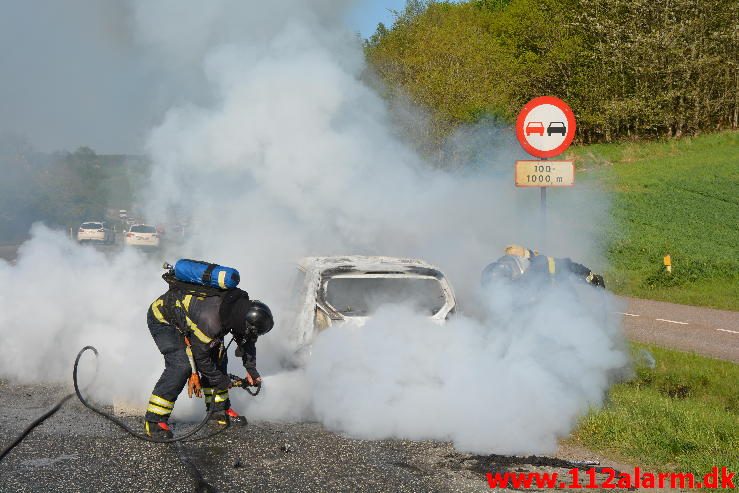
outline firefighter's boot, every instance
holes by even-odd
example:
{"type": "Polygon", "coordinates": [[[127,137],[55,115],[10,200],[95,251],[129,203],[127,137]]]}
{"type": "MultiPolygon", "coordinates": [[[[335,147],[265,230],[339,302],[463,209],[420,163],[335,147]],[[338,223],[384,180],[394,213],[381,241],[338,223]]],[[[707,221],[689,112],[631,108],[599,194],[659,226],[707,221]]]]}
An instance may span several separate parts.
{"type": "Polygon", "coordinates": [[[230,426],[246,426],[248,423],[245,417],[240,415],[235,411],[231,408],[227,409],[228,410],[213,413],[211,417],[211,422],[217,423],[218,425],[225,426],[230,424],[230,426]]]}
{"type": "Polygon", "coordinates": [[[150,437],[157,440],[173,439],[173,434],[171,430],[166,422],[154,422],[146,421],[145,426],[146,434],[150,437]]]}

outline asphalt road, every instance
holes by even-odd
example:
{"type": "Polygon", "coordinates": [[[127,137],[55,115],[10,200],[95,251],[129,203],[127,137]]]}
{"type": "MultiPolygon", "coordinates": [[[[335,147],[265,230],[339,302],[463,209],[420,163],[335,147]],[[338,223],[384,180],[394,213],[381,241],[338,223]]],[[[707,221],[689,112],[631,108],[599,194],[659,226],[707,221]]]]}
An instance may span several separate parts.
{"type": "MultiPolygon", "coordinates": [[[[146,443],[132,438],[73,399],[62,410],[36,429],[0,463],[0,489],[3,493],[51,491],[100,492],[281,491],[330,492],[334,491],[463,492],[489,491],[485,472],[525,471],[556,472],[564,476],[573,467],[589,468],[571,461],[590,459],[584,451],[568,450],[551,457],[481,456],[456,452],[450,443],[394,440],[371,441],[350,439],[325,430],[317,423],[294,424],[261,422],[250,423],[247,427],[230,429],[207,440],[183,443],[179,446],[146,443]]],[[[4,447],[34,418],[50,407],[70,390],[57,387],[21,386],[0,382],[0,448],[4,447]]],[[[141,416],[124,418],[135,428],[141,428],[141,416]]],[[[182,433],[190,424],[175,424],[175,432],[182,433]]],[[[622,467],[617,464],[603,462],[603,466],[622,467]]],[[[600,473],[599,482],[607,477],[600,473]]]]}
{"type": "Polygon", "coordinates": [[[712,309],[632,298],[622,298],[626,307],[623,316],[623,327],[628,338],[634,340],[685,351],[690,351],[712,357],[739,363],[739,312],[712,309]]]}
{"type": "MultiPolygon", "coordinates": [[[[146,443],[133,438],[72,400],[60,412],[38,428],[0,464],[0,492],[73,491],[79,492],[116,491],[126,492],[249,491],[400,491],[478,492],[489,491],[485,472],[557,472],[564,477],[573,466],[588,468],[576,462],[589,459],[602,460],[600,465],[629,470],[583,450],[562,449],[552,457],[520,457],[461,453],[445,442],[389,440],[372,441],[352,439],[327,431],[318,423],[286,423],[252,422],[248,427],[230,429],[210,439],[184,443],[178,446],[146,443]]],[[[627,334],[634,339],[697,352],[739,362],[739,313],[625,298],[623,319],[627,334]]],[[[69,388],[20,385],[0,381],[0,448],[6,446],[25,426],[69,392],[69,388]]],[[[132,427],[141,428],[141,416],[127,416],[126,420],[132,427]]],[[[190,424],[175,424],[175,432],[182,433],[190,424]]]]}

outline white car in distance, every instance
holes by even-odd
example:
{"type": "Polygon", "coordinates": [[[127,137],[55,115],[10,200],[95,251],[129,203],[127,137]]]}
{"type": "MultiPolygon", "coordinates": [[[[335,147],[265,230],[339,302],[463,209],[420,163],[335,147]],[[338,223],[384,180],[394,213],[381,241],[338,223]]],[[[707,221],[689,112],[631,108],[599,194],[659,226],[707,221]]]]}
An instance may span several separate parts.
{"type": "Polygon", "coordinates": [[[77,237],[78,242],[82,243],[85,242],[93,242],[105,244],[110,244],[114,242],[114,233],[106,226],[104,222],[98,221],[89,221],[81,224],[78,230],[77,237]]]}
{"type": "Polygon", "coordinates": [[[141,224],[133,224],[126,233],[124,240],[126,246],[157,248],[160,246],[160,237],[155,227],[151,225],[141,224]]]}

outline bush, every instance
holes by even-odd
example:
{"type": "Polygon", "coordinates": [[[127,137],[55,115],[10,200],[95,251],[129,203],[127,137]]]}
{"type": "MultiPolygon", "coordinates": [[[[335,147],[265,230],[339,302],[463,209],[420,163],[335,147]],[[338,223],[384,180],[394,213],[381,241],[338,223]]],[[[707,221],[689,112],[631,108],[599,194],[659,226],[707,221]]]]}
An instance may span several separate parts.
{"type": "Polygon", "coordinates": [[[397,89],[434,113],[432,137],[436,145],[457,125],[470,123],[489,115],[511,121],[528,99],[545,94],[559,96],[571,105],[578,119],[578,140],[585,143],[630,138],[673,137],[724,128],[736,128],[739,122],[734,31],[739,4],[729,0],[676,0],[668,1],[638,0],[481,0],[461,2],[411,0],[405,10],[396,13],[396,21],[390,30],[382,24],[366,44],[366,54],[371,66],[391,88],[397,89]]]}

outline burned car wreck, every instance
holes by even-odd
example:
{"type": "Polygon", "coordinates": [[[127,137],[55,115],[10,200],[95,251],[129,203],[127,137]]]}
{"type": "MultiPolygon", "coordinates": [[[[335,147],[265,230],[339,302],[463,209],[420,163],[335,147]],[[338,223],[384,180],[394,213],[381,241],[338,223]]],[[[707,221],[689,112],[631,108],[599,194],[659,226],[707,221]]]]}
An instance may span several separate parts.
{"type": "Polygon", "coordinates": [[[439,269],[421,260],[380,256],[343,256],[339,257],[305,257],[298,262],[298,270],[293,286],[295,327],[297,328],[298,346],[309,345],[317,334],[331,326],[348,323],[363,325],[379,307],[389,304],[403,304],[439,323],[443,323],[455,309],[456,302],[453,290],[447,279],[439,269]]]}

